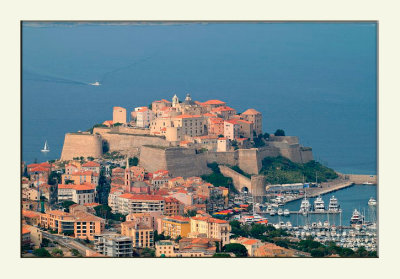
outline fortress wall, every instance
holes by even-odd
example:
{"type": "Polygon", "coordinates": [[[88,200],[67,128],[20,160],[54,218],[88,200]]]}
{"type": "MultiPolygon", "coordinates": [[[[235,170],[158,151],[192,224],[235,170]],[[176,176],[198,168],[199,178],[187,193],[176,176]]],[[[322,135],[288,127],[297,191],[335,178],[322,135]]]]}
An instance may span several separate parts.
{"type": "Polygon", "coordinates": [[[267,195],[266,194],[266,181],[265,176],[261,175],[253,175],[251,178],[251,192],[254,197],[256,203],[257,202],[262,202],[263,196],[267,195]]]}
{"type": "Polygon", "coordinates": [[[149,135],[150,133],[150,129],[133,128],[120,126],[116,126],[118,127],[113,127],[111,128],[111,132],[122,133],[138,135],[149,135]]]}
{"type": "Polygon", "coordinates": [[[165,153],[165,150],[157,148],[152,148],[144,146],[141,149],[139,160],[139,165],[145,168],[147,171],[152,172],[159,170],[165,170],[167,169],[167,165],[165,153]]]}
{"type": "Polygon", "coordinates": [[[271,137],[272,141],[277,142],[286,142],[288,144],[299,144],[299,140],[298,137],[294,136],[275,136],[271,137]]]}
{"type": "Polygon", "coordinates": [[[205,153],[196,154],[195,150],[176,147],[177,148],[169,148],[165,150],[167,169],[172,176],[180,176],[184,177],[199,176],[206,174],[210,174],[211,170],[207,166],[207,159],[205,153]]]}
{"type": "Polygon", "coordinates": [[[103,135],[110,132],[112,130],[108,127],[97,127],[93,128],[93,134],[97,134],[95,133],[102,135],[103,135]]]}
{"type": "Polygon", "coordinates": [[[248,178],[226,166],[224,166],[220,165],[219,167],[221,172],[224,176],[231,177],[233,181],[234,186],[239,192],[243,190],[241,189],[246,186],[251,193],[252,184],[251,180],[248,178]]]}
{"type": "Polygon", "coordinates": [[[125,154],[131,150],[136,148],[140,148],[144,145],[168,146],[170,144],[164,139],[159,137],[143,136],[138,135],[122,134],[114,133],[110,132],[101,136],[109,143],[109,151],[117,151],[125,154]]]}
{"type": "Polygon", "coordinates": [[[258,151],[255,147],[251,149],[238,149],[238,158],[239,158],[238,162],[238,166],[244,171],[250,174],[258,174],[259,170],[261,169],[261,165],[260,156],[258,156],[258,151]]]}
{"type": "Polygon", "coordinates": [[[300,149],[300,153],[302,160],[303,163],[306,163],[310,161],[314,160],[312,150],[312,148],[308,147],[301,147],[300,149]]]}
{"type": "Polygon", "coordinates": [[[71,160],[75,157],[91,157],[98,158],[102,156],[102,141],[101,136],[92,134],[74,133],[66,133],[64,143],[60,160],[71,160]]]}
{"type": "Polygon", "coordinates": [[[219,164],[227,165],[231,165],[233,166],[238,164],[238,152],[234,151],[222,152],[217,152],[210,151],[206,152],[206,157],[207,163],[217,162],[219,164]]]}

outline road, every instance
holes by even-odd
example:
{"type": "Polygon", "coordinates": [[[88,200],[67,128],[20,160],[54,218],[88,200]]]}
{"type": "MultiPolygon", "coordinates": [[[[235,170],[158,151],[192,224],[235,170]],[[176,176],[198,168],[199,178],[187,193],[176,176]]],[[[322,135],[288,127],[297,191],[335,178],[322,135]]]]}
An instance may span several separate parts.
{"type": "Polygon", "coordinates": [[[70,249],[76,249],[80,252],[82,256],[86,256],[86,251],[88,250],[91,252],[95,253],[95,251],[88,247],[76,241],[72,238],[70,237],[57,235],[48,233],[44,231],[41,231],[43,236],[44,237],[53,241],[57,242],[61,245],[66,247],[70,249]]]}

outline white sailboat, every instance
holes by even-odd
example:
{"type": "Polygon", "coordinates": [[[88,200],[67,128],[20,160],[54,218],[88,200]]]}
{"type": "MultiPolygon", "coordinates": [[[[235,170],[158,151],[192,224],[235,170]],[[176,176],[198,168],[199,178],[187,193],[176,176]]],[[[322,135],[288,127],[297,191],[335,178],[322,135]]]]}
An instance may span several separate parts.
{"type": "Polygon", "coordinates": [[[41,152],[46,152],[44,153],[50,152],[49,145],[48,147],[47,141],[46,139],[43,149],[42,148],[41,152]]]}
{"type": "Polygon", "coordinates": [[[93,83],[89,83],[89,85],[96,86],[100,86],[101,84],[97,81],[93,83]]]}

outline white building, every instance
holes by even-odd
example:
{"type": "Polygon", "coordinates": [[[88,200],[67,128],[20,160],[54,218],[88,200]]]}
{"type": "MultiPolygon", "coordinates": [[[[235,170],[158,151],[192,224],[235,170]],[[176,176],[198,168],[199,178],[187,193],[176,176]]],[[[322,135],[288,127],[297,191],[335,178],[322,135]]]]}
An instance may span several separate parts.
{"type": "Polygon", "coordinates": [[[154,112],[148,108],[146,107],[143,107],[139,108],[135,108],[136,114],[136,126],[138,127],[147,128],[151,125],[150,124],[154,117],[154,112]],[[136,110],[137,109],[139,110],[136,110]]]}
{"type": "Polygon", "coordinates": [[[123,236],[116,234],[108,234],[106,235],[95,235],[94,238],[95,248],[97,252],[106,256],[113,257],[133,257],[132,239],[127,236],[123,236]]]}
{"type": "Polygon", "coordinates": [[[96,190],[94,185],[88,184],[82,185],[66,184],[68,185],[59,184],[58,187],[58,201],[70,200],[78,204],[82,205],[86,203],[93,203],[95,202],[96,190]]]}

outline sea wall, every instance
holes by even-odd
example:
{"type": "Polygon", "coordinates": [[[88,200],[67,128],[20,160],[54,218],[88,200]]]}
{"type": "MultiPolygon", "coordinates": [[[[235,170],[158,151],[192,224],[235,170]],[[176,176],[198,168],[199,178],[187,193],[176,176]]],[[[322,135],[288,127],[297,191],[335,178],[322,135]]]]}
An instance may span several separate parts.
{"type": "Polygon", "coordinates": [[[102,140],[100,135],[81,133],[66,133],[64,143],[60,160],[71,160],[75,157],[91,157],[98,158],[102,156],[102,140]]]}
{"type": "Polygon", "coordinates": [[[141,149],[139,160],[139,165],[145,168],[147,171],[152,172],[159,170],[167,170],[167,165],[165,153],[165,150],[160,148],[154,148],[143,146],[141,149]]]}
{"type": "Polygon", "coordinates": [[[374,184],[377,184],[377,176],[375,175],[368,175],[350,174],[344,174],[338,173],[339,176],[344,179],[354,183],[357,184],[362,184],[366,182],[374,184]]]}

